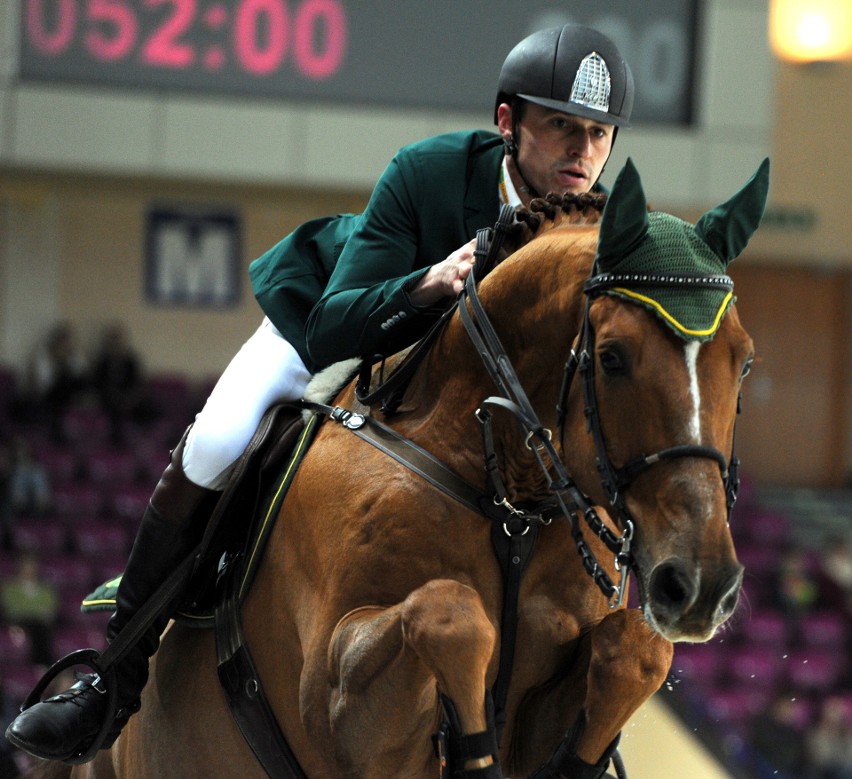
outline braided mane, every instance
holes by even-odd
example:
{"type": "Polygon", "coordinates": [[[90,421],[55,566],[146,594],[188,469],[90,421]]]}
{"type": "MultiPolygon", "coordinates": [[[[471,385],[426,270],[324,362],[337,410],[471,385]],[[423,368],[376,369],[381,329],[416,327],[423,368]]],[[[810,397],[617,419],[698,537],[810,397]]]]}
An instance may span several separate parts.
{"type": "Polygon", "coordinates": [[[507,229],[504,249],[509,254],[519,249],[534,238],[551,229],[573,225],[586,225],[597,224],[600,220],[607,197],[604,193],[569,194],[562,195],[551,193],[544,197],[534,198],[528,206],[518,206],[515,211],[515,222],[507,229]]]}

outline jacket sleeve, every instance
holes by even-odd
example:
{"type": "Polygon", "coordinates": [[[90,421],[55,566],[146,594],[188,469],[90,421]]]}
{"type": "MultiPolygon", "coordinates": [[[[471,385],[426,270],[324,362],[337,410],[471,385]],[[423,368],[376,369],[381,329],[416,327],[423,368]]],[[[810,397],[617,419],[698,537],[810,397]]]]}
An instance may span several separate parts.
{"type": "Polygon", "coordinates": [[[420,200],[427,196],[421,160],[415,155],[400,152],[391,162],[377,184],[362,218],[343,249],[325,292],[309,315],[306,330],[307,348],[313,364],[326,365],[355,356],[393,353],[416,341],[440,313],[440,308],[421,309],[412,305],[407,293],[426,272],[430,266],[445,257],[424,256],[421,227],[422,210],[420,200]]]}

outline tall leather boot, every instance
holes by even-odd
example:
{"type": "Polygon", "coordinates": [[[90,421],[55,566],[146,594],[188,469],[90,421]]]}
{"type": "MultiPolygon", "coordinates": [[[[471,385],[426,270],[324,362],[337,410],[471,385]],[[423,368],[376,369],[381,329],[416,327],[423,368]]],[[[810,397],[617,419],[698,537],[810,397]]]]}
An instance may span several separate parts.
{"type": "MultiPolygon", "coordinates": [[[[145,512],[116,596],[116,611],[108,623],[107,634],[111,641],[154,593],[159,586],[200,541],[214,502],[220,493],[196,485],[185,476],[181,461],[186,434],[184,435],[154,491],[145,512]]],[[[5,735],[11,743],[35,756],[47,759],[71,761],[86,752],[99,732],[107,714],[108,698],[102,684],[93,676],[86,676],[68,690],[26,709],[9,726],[5,735]]],[[[131,715],[139,709],[141,692],[148,678],[148,661],[157,649],[160,637],[171,615],[174,603],[166,606],[133,648],[115,665],[115,676],[117,709],[114,714],[114,726],[101,747],[110,747],[131,715]]]]}

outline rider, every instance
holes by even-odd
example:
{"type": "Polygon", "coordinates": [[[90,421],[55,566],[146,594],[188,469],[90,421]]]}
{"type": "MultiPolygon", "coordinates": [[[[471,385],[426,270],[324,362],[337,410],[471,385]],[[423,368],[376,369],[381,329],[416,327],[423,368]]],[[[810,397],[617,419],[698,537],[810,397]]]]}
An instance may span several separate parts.
{"type": "MultiPolygon", "coordinates": [[[[551,192],[580,194],[594,188],[608,158],[619,126],[629,126],[634,90],[630,69],[611,40],[591,28],[570,25],[532,33],[509,52],[500,72],[494,115],[499,134],[481,131],[459,132],[427,139],[400,150],[380,178],[364,213],[308,221],[252,264],[250,270],[255,293],[266,318],[229,364],[201,411],[174,451],[145,511],[116,598],[116,610],[106,630],[111,641],[198,543],[212,507],[267,408],[277,402],[300,399],[313,372],[338,360],[360,355],[390,354],[416,341],[459,292],[472,267],[476,230],[495,224],[501,204],[527,205],[533,197],[551,192]]],[[[5,733],[13,744],[39,757],[69,761],[87,751],[108,715],[115,722],[102,747],[108,747],[140,704],[140,694],[148,675],[148,662],[168,621],[170,608],[165,608],[130,652],[115,667],[117,711],[108,713],[102,681],[90,674],[64,692],[24,710],[5,733]]]]}

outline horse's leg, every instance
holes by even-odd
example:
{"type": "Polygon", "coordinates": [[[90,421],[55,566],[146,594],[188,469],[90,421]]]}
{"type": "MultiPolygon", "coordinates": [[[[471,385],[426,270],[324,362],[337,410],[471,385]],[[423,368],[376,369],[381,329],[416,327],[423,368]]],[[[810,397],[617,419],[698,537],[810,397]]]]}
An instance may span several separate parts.
{"type": "Polygon", "coordinates": [[[579,716],[565,737],[546,768],[533,776],[564,776],[570,779],[597,779],[603,776],[616,738],[633,714],[663,683],[669,671],[673,651],[672,644],[660,636],[649,627],[637,609],[625,609],[609,614],[587,634],[589,656],[585,698],[579,716]]]}
{"type": "MultiPolygon", "coordinates": [[[[496,642],[496,632],[476,591],[453,580],[434,580],[412,592],[403,602],[389,608],[369,607],[354,610],[339,622],[332,637],[329,656],[332,696],[330,703],[330,725],[342,749],[340,757],[358,776],[436,775],[430,739],[438,723],[437,690],[452,701],[462,734],[469,735],[489,730],[485,709],[485,676],[496,642]],[[407,730],[395,729],[402,724],[407,730]]],[[[488,756],[466,762],[465,769],[480,768],[494,763],[488,756]]]]}
{"type": "Polygon", "coordinates": [[[673,653],[673,645],[650,628],[638,609],[626,609],[612,613],[594,628],[591,635],[591,654],[585,710],[588,724],[578,744],[577,755],[587,762],[594,763],[642,704],[661,687],[668,675],[673,653]]]}

